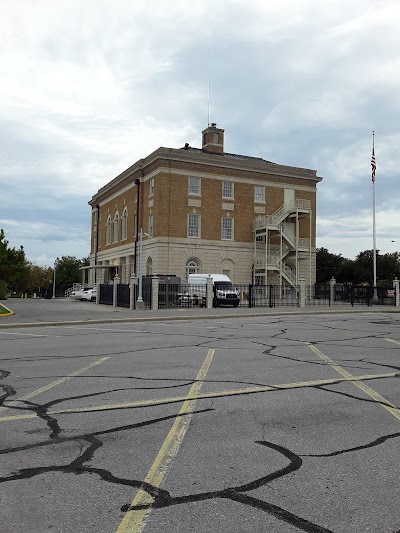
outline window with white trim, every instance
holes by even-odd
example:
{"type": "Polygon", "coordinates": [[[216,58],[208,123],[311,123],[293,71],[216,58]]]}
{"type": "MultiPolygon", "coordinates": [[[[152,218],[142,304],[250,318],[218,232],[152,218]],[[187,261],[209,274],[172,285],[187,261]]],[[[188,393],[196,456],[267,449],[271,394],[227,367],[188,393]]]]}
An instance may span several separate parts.
{"type": "Polygon", "coordinates": [[[154,193],[154,177],[152,177],[151,179],[150,177],[149,184],[149,196],[153,195],[154,193]]]}
{"type": "Polygon", "coordinates": [[[222,240],[233,240],[233,218],[231,217],[223,217],[222,220],[222,229],[221,236],[222,240]]]}
{"type": "Polygon", "coordinates": [[[189,274],[195,274],[200,272],[200,261],[196,258],[190,258],[186,263],[186,278],[188,281],[189,274]]]}
{"type": "Polygon", "coordinates": [[[153,236],[154,222],[154,218],[153,214],[149,214],[148,223],[148,234],[149,238],[152,238],[153,236]]]}
{"type": "Polygon", "coordinates": [[[115,211],[114,215],[113,226],[113,243],[118,242],[119,230],[119,216],[118,211],[115,211]]]}
{"type": "Polygon", "coordinates": [[[151,257],[149,257],[146,262],[146,275],[152,275],[153,273],[153,262],[151,257]]]}
{"type": "Polygon", "coordinates": [[[263,186],[255,185],[254,190],[254,202],[259,203],[265,203],[265,187],[263,186]]]}
{"type": "Polygon", "coordinates": [[[201,193],[201,181],[199,177],[195,177],[191,176],[189,178],[189,194],[194,195],[200,195],[201,193]]]}
{"type": "Polygon", "coordinates": [[[122,240],[126,240],[127,238],[127,231],[128,213],[126,205],[123,210],[121,222],[121,238],[122,240]]]}
{"type": "Polygon", "coordinates": [[[200,235],[200,215],[195,213],[189,213],[188,216],[188,228],[187,233],[188,237],[193,237],[198,238],[200,235]]]}
{"type": "Polygon", "coordinates": [[[111,217],[112,216],[108,215],[106,225],[106,245],[109,245],[111,242],[111,217]]]}
{"type": "Polygon", "coordinates": [[[234,197],[234,185],[233,181],[223,181],[222,197],[224,198],[228,198],[233,199],[234,197]]]}

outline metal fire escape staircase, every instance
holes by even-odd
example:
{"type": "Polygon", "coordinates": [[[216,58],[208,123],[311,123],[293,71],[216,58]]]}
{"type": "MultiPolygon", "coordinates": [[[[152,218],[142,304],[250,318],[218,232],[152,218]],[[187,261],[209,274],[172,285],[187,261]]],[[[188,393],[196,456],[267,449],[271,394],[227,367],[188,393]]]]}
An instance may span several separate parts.
{"type": "Polygon", "coordinates": [[[269,272],[276,272],[279,276],[281,285],[285,282],[295,287],[298,283],[299,262],[308,251],[311,255],[310,245],[311,239],[311,224],[308,238],[299,238],[299,218],[308,215],[311,222],[311,201],[298,199],[284,204],[271,215],[257,217],[254,221],[254,276],[263,278],[266,285],[269,272]]]}

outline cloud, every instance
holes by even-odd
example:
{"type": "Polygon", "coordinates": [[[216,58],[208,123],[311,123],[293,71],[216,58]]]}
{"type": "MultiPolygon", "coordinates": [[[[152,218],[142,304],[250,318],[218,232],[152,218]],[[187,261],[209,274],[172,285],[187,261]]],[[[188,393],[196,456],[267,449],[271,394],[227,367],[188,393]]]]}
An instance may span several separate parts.
{"type": "Polygon", "coordinates": [[[23,244],[29,256],[41,261],[61,255],[85,256],[89,253],[90,197],[110,179],[161,146],[201,145],[201,131],[207,124],[209,108],[212,120],[225,129],[226,151],[257,156],[283,164],[316,169],[324,179],[318,188],[318,245],[354,256],[363,249],[370,248],[371,188],[370,162],[372,129],[376,131],[377,178],[376,187],[378,241],[386,251],[392,251],[387,235],[395,240],[399,232],[394,215],[399,206],[397,179],[399,164],[398,114],[400,106],[399,32],[397,26],[400,6],[396,0],[284,0],[277,2],[230,0],[219,3],[203,0],[195,2],[153,0],[151,6],[144,0],[119,0],[117,10],[109,0],[19,2],[4,1],[0,29],[4,44],[0,58],[0,143],[0,218],[8,239],[16,246],[23,244]],[[211,101],[208,107],[208,82],[211,86],[211,101]]]}

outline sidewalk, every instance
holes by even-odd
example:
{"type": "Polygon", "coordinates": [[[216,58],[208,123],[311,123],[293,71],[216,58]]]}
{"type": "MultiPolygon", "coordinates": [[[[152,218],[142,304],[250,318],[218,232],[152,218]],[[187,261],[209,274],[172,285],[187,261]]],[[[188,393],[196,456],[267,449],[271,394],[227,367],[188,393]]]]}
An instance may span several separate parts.
{"type": "Polygon", "coordinates": [[[133,310],[117,307],[98,305],[88,302],[72,301],[68,299],[8,299],[5,304],[16,314],[0,319],[0,329],[5,328],[48,326],[89,323],[96,324],[114,322],[126,322],[178,320],[208,320],[226,318],[296,315],[382,313],[400,313],[400,308],[389,306],[373,306],[369,307],[361,305],[352,307],[348,304],[336,303],[330,307],[326,305],[310,306],[304,308],[294,307],[258,307],[254,308],[240,307],[236,308],[222,307],[214,309],[192,308],[149,310],[133,310]]]}

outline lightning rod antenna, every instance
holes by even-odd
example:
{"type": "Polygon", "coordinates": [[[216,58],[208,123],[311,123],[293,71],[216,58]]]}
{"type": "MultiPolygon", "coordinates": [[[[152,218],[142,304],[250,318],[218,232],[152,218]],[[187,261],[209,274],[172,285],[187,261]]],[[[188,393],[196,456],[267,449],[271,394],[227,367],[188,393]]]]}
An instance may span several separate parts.
{"type": "Polygon", "coordinates": [[[209,80],[208,87],[208,126],[210,126],[210,82],[209,80]]]}

